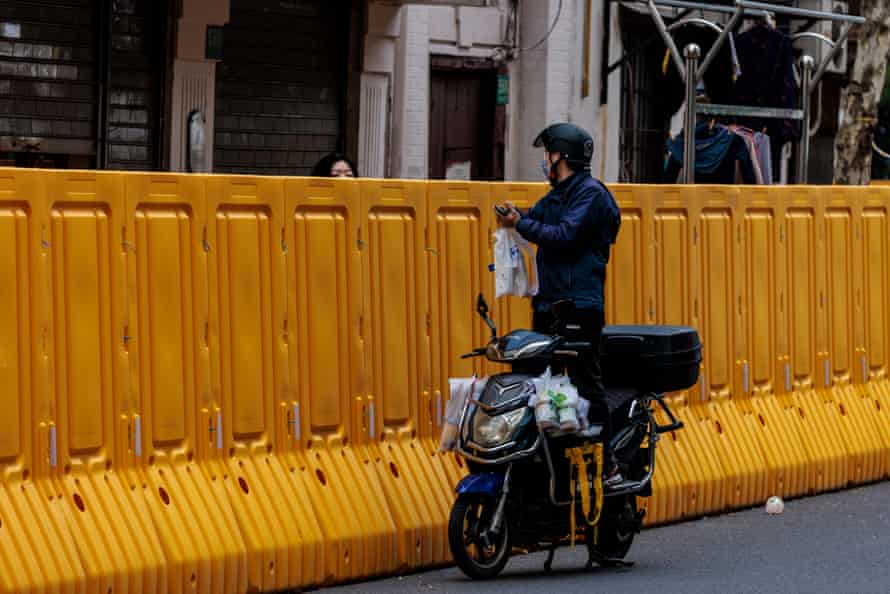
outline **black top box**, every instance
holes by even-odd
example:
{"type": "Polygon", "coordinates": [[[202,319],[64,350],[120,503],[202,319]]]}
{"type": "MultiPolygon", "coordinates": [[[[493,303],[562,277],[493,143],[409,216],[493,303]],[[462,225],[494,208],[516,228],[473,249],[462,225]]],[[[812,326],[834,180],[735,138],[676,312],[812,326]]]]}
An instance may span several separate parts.
{"type": "Polygon", "coordinates": [[[606,326],[603,330],[601,344],[601,363],[604,385],[609,388],[634,388],[648,392],[663,393],[689,389],[697,383],[702,359],[702,347],[698,333],[694,328],[678,326],[634,325],[606,326]]]}

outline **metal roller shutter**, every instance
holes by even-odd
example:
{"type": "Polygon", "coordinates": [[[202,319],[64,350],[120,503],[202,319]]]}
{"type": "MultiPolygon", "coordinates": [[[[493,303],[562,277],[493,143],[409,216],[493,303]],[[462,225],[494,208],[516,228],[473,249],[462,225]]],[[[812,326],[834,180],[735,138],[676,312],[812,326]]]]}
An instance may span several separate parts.
{"type": "Polygon", "coordinates": [[[223,59],[217,69],[214,169],[219,172],[279,174],[307,174],[319,157],[338,148],[341,130],[343,81],[348,44],[349,3],[337,1],[303,0],[232,0],[230,22],[224,33],[223,59]]]}
{"type": "Polygon", "coordinates": [[[51,159],[48,164],[58,166],[92,166],[96,147],[96,78],[95,65],[96,15],[95,2],[88,0],[30,0],[0,2],[0,153],[6,153],[6,160],[16,160],[29,153],[56,154],[60,162],[51,159]]]}

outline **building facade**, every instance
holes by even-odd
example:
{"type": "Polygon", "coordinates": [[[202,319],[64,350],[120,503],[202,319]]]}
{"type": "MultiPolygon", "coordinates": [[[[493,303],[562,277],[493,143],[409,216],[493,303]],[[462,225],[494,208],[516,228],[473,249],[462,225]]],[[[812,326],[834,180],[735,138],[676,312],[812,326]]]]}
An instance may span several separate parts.
{"type": "MultiPolygon", "coordinates": [[[[658,181],[668,124],[651,109],[659,102],[657,32],[641,3],[592,0],[9,0],[0,5],[0,161],[1,165],[306,175],[321,156],[336,149],[357,158],[360,175],[373,177],[541,180],[541,153],[530,144],[540,129],[555,121],[572,121],[588,129],[595,138],[594,174],[608,181],[658,181]]],[[[830,161],[833,140],[832,101],[844,79],[844,67],[828,77],[821,93],[822,131],[814,140],[813,163],[830,161]]],[[[664,18],[681,16],[678,10],[667,10],[664,18]]]]}

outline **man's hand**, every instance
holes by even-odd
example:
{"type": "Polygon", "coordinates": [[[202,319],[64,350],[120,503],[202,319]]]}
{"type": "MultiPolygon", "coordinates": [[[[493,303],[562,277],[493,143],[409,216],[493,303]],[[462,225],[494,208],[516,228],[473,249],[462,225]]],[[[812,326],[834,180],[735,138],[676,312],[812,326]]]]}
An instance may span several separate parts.
{"type": "Polygon", "coordinates": [[[503,205],[508,209],[509,213],[505,216],[497,214],[497,221],[499,226],[506,228],[515,228],[520,218],[520,214],[513,204],[507,200],[503,205]]]}

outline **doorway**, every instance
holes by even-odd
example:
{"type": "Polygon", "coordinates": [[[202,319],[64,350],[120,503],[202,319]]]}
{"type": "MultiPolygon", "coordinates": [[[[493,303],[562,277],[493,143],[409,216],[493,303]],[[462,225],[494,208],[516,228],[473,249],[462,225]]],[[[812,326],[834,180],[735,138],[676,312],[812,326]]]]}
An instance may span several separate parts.
{"type": "Polygon", "coordinates": [[[504,180],[503,153],[503,131],[504,107],[497,105],[498,70],[485,60],[469,60],[435,56],[432,61],[431,70],[429,147],[429,178],[436,179],[504,180]]]}

